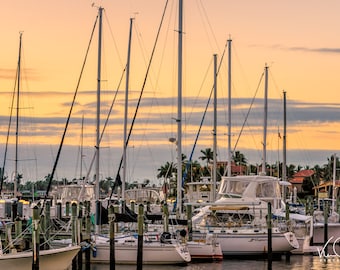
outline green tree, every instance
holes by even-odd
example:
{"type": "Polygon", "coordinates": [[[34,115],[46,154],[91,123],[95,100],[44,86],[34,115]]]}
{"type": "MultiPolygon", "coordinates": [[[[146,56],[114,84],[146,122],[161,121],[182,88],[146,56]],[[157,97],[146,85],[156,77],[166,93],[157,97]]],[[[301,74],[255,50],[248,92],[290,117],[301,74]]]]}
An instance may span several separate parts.
{"type": "Polygon", "coordinates": [[[235,163],[237,165],[246,165],[248,161],[247,160],[247,159],[244,154],[239,151],[235,151],[232,155],[232,159],[235,163]]]}
{"type": "Polygon", "coordinates": [[[163,178],[161,177],[166,178],[171,177],[172,173],[176,172],[175,171],[175,169],[172,162],[166,162],[165,164],[161,166],[158,170],[157,178],[163,178]]]}
{"type": "Polygon", "coordinates": [[[206,162],[206,166],[203,167],[202,174],[205,176],[210,176],[211,174],[210,170],[209,169],[209,165],[213,159],[214,155],[214,154],[211,148],[207,148],[204,150],[199,151],[203,154],[203,155],[198,158],[206,162]]]}
{"type": "Polygon", "coordinates": [[[188,182],[194,182],[199,181],[201,174],[201,166],[199,162],[197,161],[192,161],[189,165],[187,162],[188,166],[186,166],[186,170],[187,169],[185,181],[188,182]]]}
{"type": "Polygon", "coordinates": [[[213,160],[213,156],[214,154],[211,148],[207,148],[204,150],[199,151],[204,155],[199,157],[199,159],[203,160],[201,161],[206,161],[206,165],[208,168],[209,163],[213,160]]]}

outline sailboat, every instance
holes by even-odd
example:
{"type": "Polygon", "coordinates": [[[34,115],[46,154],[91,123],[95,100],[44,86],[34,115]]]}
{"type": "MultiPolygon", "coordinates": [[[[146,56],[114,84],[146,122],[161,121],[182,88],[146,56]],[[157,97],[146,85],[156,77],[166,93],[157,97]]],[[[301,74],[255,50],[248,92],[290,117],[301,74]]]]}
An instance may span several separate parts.
{"type": "MultiPolygon", "coordinates": [[[[177,241],[170,241],[163,242],[156,238],[151,241],[148,239],[149,235],[144,235],[143,248],[143,264],[184,264],[191,261],[191,257],[186,247],[177,241]]],[[[115,243],[115,261],[119,264],[136,264],[137,260],[138,242],[136,238],[131,235],[131,234],[121,234],[114,239],[115,243]]],[[[99,102],[100,93],[101,73],[100,75],[101,53],[102,16],[103,8],[99,6],[99,37],[98,60],[98,73],[97,96],[98,100],[97,105],[97,124],[96,167],[96,190],[95,195],[98,200],[99,197],[99,161],[100,139],[99,135],[100,121],[100,100],[99,102]]],[[[91,255],[91,262],[110,263],[110,239],[107,237],[100,236],[100,229],[99,225],[96,225],[96,229],[92,239],[93,241],[92,246],[95,248],[96,252],[91,255]]],[[[98,211],[95,215],[99,215],[98,211]]]]}
{"type": "MultiPolygon", "coordinates": [[[[67,246],[63,247],[54,249],[40,251],[39,256],[39,263],[40,269],[59,270],[66,270],[70,266],[73,259],[78,253],[80,249],[80,246],[67,246]]],[[[32,263],[33,251],[23,251],[6,254],[0,254],[0,269],[23,270],[28,270],[32,269],[32,263]]]]}
{"type": "Polygon", "coordinates": [[[316,189],[318,192],[318,207],[313,213],[314,224],[313,225],[314,230],[313,237],[313,244],[327,244],[325,243],[334,244],[339,242],[340,236],[340,223],[339,214],[337,211],[337,204],[338,192],[339,180],[336,180],[337,162],[337,156],[334,152],[333,157],[333,177],[332,182],[328,183],[323,183],[316,187],[316,189]]]}
{"type": "MultiPolygon", "coordinates": [[[[201,237],[207,233],[213,233],[217,238],[222,248],[223,255],[228,256],[265,255],[268,250],[268,237],[267,228],[268,222],[267,217],[268,213],[267,204],[270,201],[275,209],[281,202],[281,197],[279,189],[279,179],[272,177],[255,175],[253,176],[245,176],[223,177],[222,178],[218,194],[221,198],[212,203],[207,203],[193,218],[193,237],[201,237]]],[[[279,254],[289,252],[299,247],[298,241],[293,233],[277,225],[273,225],[272,230],[272,252],[279,254]]]]}
{"type": "MultiPolygon", "coordinates": [[[[206,203],[202,208],[202,204],[193,203],[193,205],[201,207],[192,219],[193,229],[193,239],[202,237],[208,233],[213,233],[216,237],[222,248],[223,256],[229,256],[266,255],[270,248],[273,254],[281,254],[289,252],[298,248],[299,244],[294,233],[288,230],[287,227],[282,228],[275,223],[272,225],[272,220],[267,218],[267,216],[273,214],[269,208],[273,203],[273,209],[281,209],[281,197],[279,179],[265,175],[266,149],[266,120],[267,106],[265,103],[264,133],[262,173],[260,175],[242,176],[231,176],[229,168],[231,164],[230,159],[228,161],[228,176],[223,176],[219,188],[218,199],[214,201],[206,203]],[[271,247],[269,246],[268,231],[268,225],[271,225],[272,243],[271,247]]],[[[265,102],[267,97],[267,78],[268,68],[266,65],[265,70],[265,102]]]]}
{"type": "MultiPolygon", "coordinates": [[[[41,267],[41,269],[61,270],[65,270],[70,266],[73,259],[78,253],[80,249],[80,245],[69,245],[65,247],[40,251],[37,250],[39,247],[32,243],[33,250],[27,250],[19,251],[13,247],[9,247],[1,250],[0,255],[0,269],[27,270],[33,267],[41,267]]],[[[22,37],[22,33],[20,33],[19,55],[18,66],[17,78],[18,82],[18,95],[20,90],[20,80],[21,58],[22,37]]],[[[17,168],[16,166],[15,173],[14,196],[17,197],[17,168]]],[[[11,238],[11,231],[7,237],[11,238]]],[[[39,223],[33,225],[39,227],[39,223]]],[[[9,242],[13,244],[15,240],[9,242]]],[[[16,156],[18,151],[16,149],[16,156]]],[[[16,158],[17,161],[17,155],[16,158]]]]}

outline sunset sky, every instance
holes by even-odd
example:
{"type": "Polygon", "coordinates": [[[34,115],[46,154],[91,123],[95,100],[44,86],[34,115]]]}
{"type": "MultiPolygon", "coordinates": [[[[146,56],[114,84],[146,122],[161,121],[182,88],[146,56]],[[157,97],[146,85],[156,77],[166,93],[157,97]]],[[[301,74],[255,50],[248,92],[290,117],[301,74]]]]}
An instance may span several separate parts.
{"type": "MultiPolygon", "coordinates": [[[[118,85],[126,63],[130,22],[133,17],[129,93],[129,126],[145,79],[144,91],[128,150],[128,181],[141,181],[147,178],[157,183],[157,169],[167,161],[175,161],[176,146],[169,142],[169,138],[176,137],[177,97],[177,76],[178,0],[169,0],[157,44],[156,37],[166,4],[166,0],[104,0],[100,1],[80,0],[11,0],[2,3],[0,11],[1,32],[0,69],[1,94],[0,107],[0,161],[2,167],[19,51],[19,33],[23,31],[21,71],[19,173],[23,173],[24,180],[41,179],[51,172],[72,100],[80,75],[99,7],[103,6],[103,31],[101,101],[103,123],[118,87],[119,90],[102,143],[101,160],[101,177],[115,176],[122,153],[123,139],[123,118],[125,87],[125,73],[118,85]],[[146,72],[154,45],[155,50],[148,76],[145,81],[146,72]]],[[[213,54],[221,60],[228,38],[232,39],[231,53],[232,65],[232,149],[243,152],[251,164],[260,164],[262,159],[264,86],[262,75],[266,64],[269,68],[267,162],[273,164],[282,158],[282,141],[277,134],[283,132],[283,91],[287,91],[287,163],[304,166],[324,165],[333,153],[340,154],[340,104],[339,100],[340,82],[340,1],[293,0],[283,1],[261,0],[256,1],[216,0],[184,0],[183,72],[183,152],[188,158],[213,84],[213,54]],[[241,136],[240,132],[254,97],[254,102],[241,136]]],[[[94,151],[95,135],[98,30],[97,25],[79,86],[79,91],[55,178],[72,178],[86,174],[94,151]],[[80,167],[79,150],[82,136],[84,153],[82,173],[80,167]],[[83,136],[81,130],[82,118],[84,118],[83,136]]],[[[217,82],[218,96],[218,160],[226,160],[227,152],[228,56],[225,52],[217,82]]],[[[211,102],[193,159],[199,160],[200,150],[213,147],[212,129],[213,107],[211,102]]],[[[15,119],[13,119],[5,172],[11,178],[14,166],[15,119]]]]}

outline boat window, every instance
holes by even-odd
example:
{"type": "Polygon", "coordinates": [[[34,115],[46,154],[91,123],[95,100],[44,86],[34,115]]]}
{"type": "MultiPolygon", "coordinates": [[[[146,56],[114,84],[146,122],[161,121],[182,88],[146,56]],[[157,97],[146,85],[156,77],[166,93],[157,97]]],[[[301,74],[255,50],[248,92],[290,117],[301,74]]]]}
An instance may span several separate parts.
{"type": "Polygon", "coordinates": [[[274,183],[270,182],[266,182],[268,183],[263,183],[259,185],[258,186],[256,192],[256,196],[259,197],[277,197],[277,191],[274,187],[274,183]]]}
{"type": "Polygon", "coordinates": [[[227,188],[226,193],[229,193],[242,195],[245,190],[249,184],[249,182],[243,181],[230,181],[230,185],[228,185],[228,190],[227,188]]]}

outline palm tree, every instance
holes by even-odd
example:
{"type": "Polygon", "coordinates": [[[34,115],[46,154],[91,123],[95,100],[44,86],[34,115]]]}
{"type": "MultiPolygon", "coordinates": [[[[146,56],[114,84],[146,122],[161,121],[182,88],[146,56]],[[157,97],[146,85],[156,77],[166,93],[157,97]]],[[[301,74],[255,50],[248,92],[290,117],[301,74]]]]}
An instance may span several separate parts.
{"type": "Polygon", "coordinates": [[[203,167],[203,175],[209,175],[212,173],[209,170],[209,165],[213,159],[214,155],[214,154],[211,148],[207,148],[204,150],[199,151],[204,155],[199,157],[202,161],[206,161],[206,165],[207,166],[203,167]]]}
{"type": "Polygon", "coordinates": [[[186,176],[185,181],[188,182],[194,182],[198,181],[201,175],[200,176],[201,167],[200,163],[197,161],[192,161],[189,167],[187,173],[186,171],[186,176]]]}
{"type": "Polygon", "coordinates": [[[158,170],[159,173],[157,174],[157,178],[163,178],[161,177],[168,178],[174,171],[175,173],[175,169],[172,162],[170,163],[171,162],[166,162],[165,164],[161,166],[158,170]]]}
{"type": "Polygon", "coordinates": [[[244,154],[239,151],[235,151],[232,156],[232,158],[236,165],[244,165],[248,163],[247,159],[244,154]]]}
{"type": "Polygon", "coordinates": [[[202,160],[202,161],[206,160],[207,166],[207,168],[209,164],[213,159],[213,152],[211,148],[207,148],[204,150],[199,151],[204,155],[198,158],[202,160]]]}

